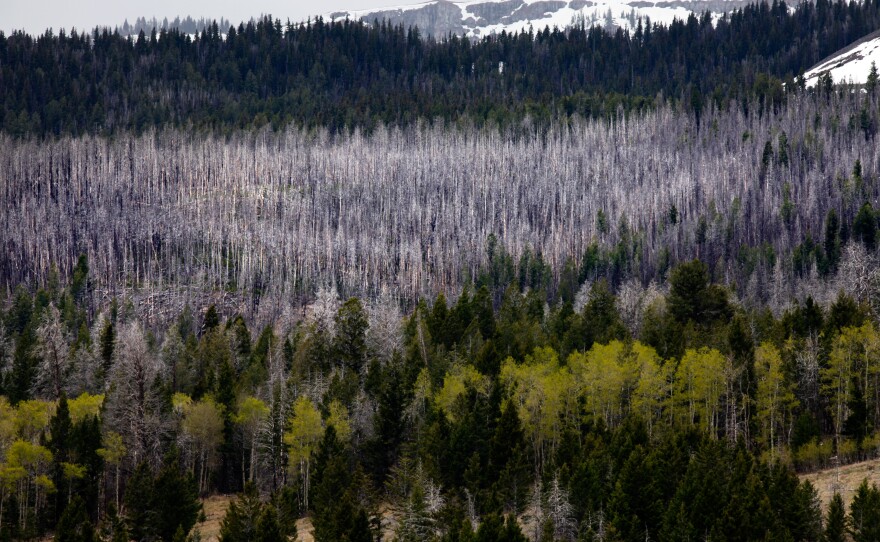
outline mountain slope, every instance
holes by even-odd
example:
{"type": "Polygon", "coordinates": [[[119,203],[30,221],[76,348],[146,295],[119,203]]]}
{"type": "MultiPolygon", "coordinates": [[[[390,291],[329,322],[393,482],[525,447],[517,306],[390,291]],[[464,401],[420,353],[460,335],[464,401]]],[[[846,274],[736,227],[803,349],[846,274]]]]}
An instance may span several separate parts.
{"type": "Polygon", "coordinates": [[[744,6],[749,0],[464,0],[458,1],[432,0],[424,3],[369,10],[332,12],[326,17],[334,21],[347,19],[367,21],[385,20],[406,26],[417,26],[426,34],[437,36],[452,34],[479,36],[505,31],[514,32],[531,28],[540,30],[546,27],[565,27],[582,18],[588,24],[599,24],[608,27],[630,28],[636,26],[639,17],[648,18],[653,22],[669,23],[675,18],[686,19],[690,13],[702,13],[708,10],[716,16],[744,6]]]}
{"type": "Polygon", "coordinates": [[[826,58],[804,74],[808,86],[815,85],[821,75],[830,73],[834,82],[850,82],[856,84],[864,84],[867,80],[871,67],[872,62],[880,66],[880,31],[877,31],[826,58]]]}

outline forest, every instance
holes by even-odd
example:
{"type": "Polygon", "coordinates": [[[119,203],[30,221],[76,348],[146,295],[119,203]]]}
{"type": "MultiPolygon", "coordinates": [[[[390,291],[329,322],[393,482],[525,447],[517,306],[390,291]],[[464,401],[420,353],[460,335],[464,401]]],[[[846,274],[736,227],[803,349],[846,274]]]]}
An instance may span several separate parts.
{"type": "Polygon", "coordinates": [[[863,86],[824,78],[810,89],[799,76],[819,60],[880,27],[880,2],[815,1],[794,5],[759,3],[713,21],[706,15],[663,26],[644,20],[632,33],[576,26],[475,39],[425,39],[414,29],[354,22],[285,24],[269,17],[237,26],[186,19],[165,24],[141,19],[121,30],[0,36],[0,540],[199,542],[213,501],[229,502],[216,530],[221,542],[515,541],[880,541],[880,489],[871,478],[826,498],[801,475],[880,457],[880,95],[876,66],[863,86]]]}
{"type": "Polygon", "coordinates": [[[800,75],[824,58],[880,28],[880,0],[854,2],[819,0],[791,7],[778,0],[753,4],[713,22],[708,13],[664,26],[644,20],[632,33],[579,25],[565,29],[536,29],[524,34],[489,36],[477,41],[451,36],[444,40],[422,39],[417,29],[349,22],[327,23],[320,19],[299,26],[268,18],[222,29],[216,22],[192,37],[183,30],[162,28],[127,36],[102,28],[91,33],[71,31],[32,36],[19,32],[0,37],[0,123],[3,131],[17,137],[35,135],[139,133],[151,128],[179,127],[228,132],[237,128],[284,127],[326,128],[334,132],[358,127],[370,131],[379,124],[405,127],[421,120],[455,122],[466,119],[479,125],[516,125],[525,114],[543,123],[572,116],[614,118],[620,108],[635,113],[673,101],[699,112],[710,103],[723,108],[745,107],[754,99],[765,109],[780,106],[800,75]]]}
{"type": "Polygon", "coordinates": [[[164,326],[146,326],[131,303],[114,299],[91,319],[87,305],[92,272],[83,257],[69,283],[54,281],[32,294],[20,286],[2,316],[0,426],[0,528],[5,538],[26,539],[51,531],[58,540],[198,540],[189,530],[203,519],[199,496],[238,493],[222,523],[220,540],[285,540],[297,534],[297,519],[308,516],[317,540],[567,541],[572,540],[875,540],[880,526],[880,489],[866,481],[853,492],[847,509],[839,492],[823,511],[816,488],[795,473],[875,457],[880,446],[880,336],[873,308],[841,290],[827,307],[811,299],[793,301],[778,317],[767,307],[751,309],[739,303],[728,286],[712,282],[707,266],[698,259],[675,265],[663,284],[627,280],[614,294],[607,279],[585,280],[572,300],[549,306],[545,289],[529,287],[528,269],[509,279],[498,307],[488,286],[467,286],[452,299],[423,297],[407,315],[392,296],[342,299],[334,289],[320,289],[291,328],[275,323],[253,330],[239,313],[224,318],[213,304],[203,312],[189,306],[164,326]]]}
{"type": "Polygon", "coordinates": [[[793,299],[831,303],[840,283],[860,300],[874,304],[878,181],[878,92],[875,84],[869,93],[852,93],[847,88],[802,90],[775,113],[756,114],[707,106],[699,123],[692,112],[669,106],[637,116],[602,120],[574,119],[542,129],[524,118],[517,130],[421,124],[410,128],[379,127],[372,133],[339,134],[293,129],[198,135],[172,129],[136,135],[62,137],[45,140],[3,138],[0,147],[1,204],[5,212],[0,218],[0,276],[8,296],[20,282],[31,287],[74,274],[80,255],[86,255],[91,272],[90,307],[104,306],[113,298],[131,298],[150,321],[162,322],[174,317],[188,300],[203,308],[214,303],[254,319],[258,328],[271,320],[300,318],[300,308],[320,287],[335,287],[341,296],[374,298],[389,290],[410,310],[420,296],[459,292],[466,283],[488,286],[496,307],[511,276],[528,275],[521,285],[546,291],[548,304],[572,300],[582,281],[605,277],[614,289],[629,279],[662,282],[672,265],[698,257],[707,264],[713,280],[727,284],[749,308],[768,306],[778,314],[793,299]]]}

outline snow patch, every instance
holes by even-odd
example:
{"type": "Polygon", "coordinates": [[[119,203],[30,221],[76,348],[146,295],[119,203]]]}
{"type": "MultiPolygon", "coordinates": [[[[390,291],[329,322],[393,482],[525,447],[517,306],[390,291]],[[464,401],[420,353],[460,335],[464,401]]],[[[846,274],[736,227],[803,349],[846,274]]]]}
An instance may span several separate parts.
{"type": "Polygon", "coordinates": [[[846,82],[856,84],[866,84],[872,62],[880,67],[880,35],[875,35],[870,38],[845,49],[832,57],[823,61],[805,73],[804,77],[808,86],[814,86],[818,81],[819,77],[826,73],[830,74],[835,83],[846,82]]]}

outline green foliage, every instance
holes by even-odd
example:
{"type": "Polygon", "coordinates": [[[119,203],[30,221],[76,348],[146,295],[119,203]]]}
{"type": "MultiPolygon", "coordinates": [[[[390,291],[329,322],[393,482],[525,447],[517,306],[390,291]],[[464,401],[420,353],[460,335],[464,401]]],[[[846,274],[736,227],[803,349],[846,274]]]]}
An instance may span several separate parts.
{"type": "Polygon", "coordinates": [[[869,485],[867,480],[863,480],[856,492],[850,505],[849,526],[849,531],[854,542],[866,542],[880,540],[880,489],[874,484],[869,485]]]}
{"type": "Polygon", "coordinates": [[[140,463],[128,481],[125,494],[125,514],[128,525],[128,535],[135,541],[147,540],[152,534],[151,524],[153,520],[152,516],[154,512],[152,507],[154,499],[154,479],[147,463],[140,463]]]}
{"type": "Polygon", "coordinates": [[[252,484],[247,484],[243,492],[236,500],[231,503],[221,524],[220,535],[220,542],[246,542],[257,538],[257,526],[263,512],[263,505],[260,500],[256,487],[252,484]]]}
{"type": "Polygon", "coordinates": [[[829,504],[825,522],[825,527],[822,539],[825,542],[844,542],[846,539],[846,513],[842,498],[839,493],[835,493],[829,504]]]}
{"type": "Polygon", "coordinates": [[[188,533],[195,523],[201,510],[196,482],[190,473],[182,473],[177,452],[173,450],[167,454],[159,471],[155,477],[146,463],[140,463],[127,486],[125,497],[126,514],[131,538],[135,540],[147,540],[156,539],[171,541],[178,529],[182,529],[184,533],[188,533]]]}
{"type": "Polygon", "coordinates": [[[340,307],[336,317],[336,342],[335,349],[338,359],[345,367],[354,371],[360,371],[366,360],[366,352],[365,335],[368,325],[366,313],[358,298],[351,298],[340,307]]]}
{"type": "MultiPolygon", "coordinates": [[[[398,514],[400,540],[524,540],[514,517],[521,516],[530,534],[556,540],[594,539],[603,531],[608,539],[845,540],[845,524],[853,540],[876,540],[880,491],[864,484],[855,496],[847,524],[841,503],[832,502],[824,529],[816,489],[799,481],[790,467],[813,468],[868,456],[876,447],[880,417],[880,338],[868,308],[842,293],[829,308],[808,297],[776,319],[771,312],[727,304],[727,291],[710,283],[708,267],[694,261],[675,268],[667,297],[658,288],[622,287],[617,295],[605,279],[595,280],[580,315],[569,302],[547,307],[548,293],[509,287],[496,314],[488,286],[464,290],[452,307],[440,296],[429,311],[424,301],[406,321],[402,348],[387,358],[377,359],[364,347],[370,322],[360,302],[350,301],[337,315],[335,333],[327,330],[328,362],[348,351],[342,366],[313,364],[267,394],[241,377],[283,344],[268,327],[251,347],[243,318],[203,332],[193,358],[214,376],[203,378],[201,398],[194,400],[178,392],[157,409],[173,421],[183,453],[170,452],[156,474],[144,462],[128,474],[130,435],[110,432],[113,403],[91,393],[53,403],[38,400],[0,401],[0,503],[14,518],[8,536],[34,536],[57,525],[58,539],[88,540],[90,524],[105,523],[104,539],[185,540],[200,513],[194,471],[204,488],[244,486],[221,525],[221,539],[279,541],[295,534],[295,519],[310,514],[318,541],[368,541],[378,534],[376,504],[387,498],[398,514]],[[125,489],[125,526],[103,505],[112,505],[117,480],[125,489]],[[343,372],[353,374],[347,399],[328,377],[343,372]],[[643,303],[632,326],[630,306],[643,303]],[[250,479],[268,490],[262,501],[250,479]]],[[[290,335],[293,364],[308,352],[309,325],[290,335]]],[[[25,313],[34,300],[21,297],[19,308],[25,313]]],[[[156,345],[144,356],[165,356],[156,345]]]]}
{"type": "Polygon", "coordinates": [[[872,252],[876,249],[877,227],[877,217],[872,206],[869,202],[865,202],[860,208],[853,222],[852,231],[854,237],[863,243],[868,251],[872,252]]]}
{"type": "Polygon", "coordinates": [[[350,466],[350,457],[337,438],[334,428],[330,426],[326,431],[315,456],[314,495],[311,506],[313,511],[313,522],[315,529],[315,541],[324,542],[347,540],[365,540],[371,537],[369,528],[365,529],[365,513],[362,502],[356,496],[356,488],[352,487],[353,476],[350,466]]]}
{"type": "Polygon", "coordinates": [[[59,542],[93,542],[98,540],[95,533],[90,519],[86,511],[85,503],[81,497],[75,496],[66,507],[55,529],[55,540],[59,542]]]}
{"type": "Polygon", "coordinates": [[[716,320],[728,317],[730,313],[727,298],[727,294],[723,288],[717,285],[710,284],[708,269],[705,264],[698,260],[682,264],[673,270],[670,277],[670,292],[667,300],[670,314],[680,323],[695,322],[701,325],[708,325],[716,320]]]}

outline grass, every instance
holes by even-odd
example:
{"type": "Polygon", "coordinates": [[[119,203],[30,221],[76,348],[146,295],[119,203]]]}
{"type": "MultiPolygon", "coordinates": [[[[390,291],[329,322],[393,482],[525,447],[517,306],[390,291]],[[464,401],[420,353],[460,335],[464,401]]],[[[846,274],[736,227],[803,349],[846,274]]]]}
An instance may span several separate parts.
{"type": "Polygon", "coordinates": [[[823,509],[826,509],[835,492],[840,492],[847,510],[855,491],[865,478],[870,483],[880,483],[880,458],[866,461],[844,465],[839,468],[833,468],[807,473],[800,475],[800,479],[810,481],[817,490],[823,509]]]}

